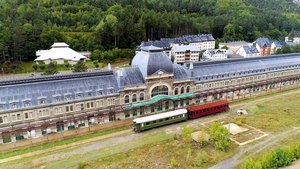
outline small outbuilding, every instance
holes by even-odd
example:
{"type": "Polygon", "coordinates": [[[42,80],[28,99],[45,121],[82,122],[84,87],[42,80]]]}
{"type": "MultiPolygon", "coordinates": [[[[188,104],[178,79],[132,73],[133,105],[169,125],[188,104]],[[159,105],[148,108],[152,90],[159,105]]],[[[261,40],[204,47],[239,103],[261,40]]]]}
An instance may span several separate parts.
{"type": "Polygon", "coordinates": [[[41,62],[42,60],[45,64],[49,64],[52,61],[56,61],[58,65],[59,64],[64,64],[65,59],[66,60],[72,65],[76,64],[79,60],[86,60],[86,57],[70,48],[69,49],[69,45],[63,42],[57,42],[59,43],[55,43],[52,45],[50,50],[40,50],[36,52],[37,59],[34,60],[37,62],[41,62]]]}

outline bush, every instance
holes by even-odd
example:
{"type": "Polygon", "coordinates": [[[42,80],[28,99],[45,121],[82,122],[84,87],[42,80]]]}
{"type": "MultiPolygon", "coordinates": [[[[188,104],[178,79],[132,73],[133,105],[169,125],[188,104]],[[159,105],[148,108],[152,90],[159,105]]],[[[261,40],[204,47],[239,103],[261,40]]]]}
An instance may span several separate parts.
{"type": "Polygon", "coordinates": [[[298,144],[294,144],[286,148],[282,149],[277,149],[274,151],[267,153],[260,157],[256,160],[250,159],[245,162],[242,166],[241,168],[244,169],[265,169],[270,168],[275,169],[290,165],[295,160],[300,158],[300,143],[296,143],[298,144]]]}
{"type": "Polygon", "coordinates": [[[79,165],[77,167],[77,169],[84,169],[89,165],[87,163],[83,162],[79,163],[79,165]]]}
{"type": "Polygon", "coordinates": [[[194,160],[193,165],[197,167],[201,167],[201,166],[209,161],[209,157],[205,151],[198,153],[195,159],[194,160]]]}
{"type": "Polygon", "coordinates": [[[229,131],[225,128],[219,123],[214,123],[210,128],[210,136],[213,142],[215,149],[223,151],[227,151],[230,142],[229,141],[229,131]]]}
{"type": "Polygon", "coordinates": [[[185,125],[182,129],[182,136],[183,140],[189,142],[187,141],[192,141],[192,136],[191,135],[194,130],[193,129],[193,128],[186,126],[185,125]]]}
{"type": "Polygon", "coordinates": [[[174,168],[178,166],[178,164],[177,160],[173,157],[171,160],[171,166],[174,168]]]}

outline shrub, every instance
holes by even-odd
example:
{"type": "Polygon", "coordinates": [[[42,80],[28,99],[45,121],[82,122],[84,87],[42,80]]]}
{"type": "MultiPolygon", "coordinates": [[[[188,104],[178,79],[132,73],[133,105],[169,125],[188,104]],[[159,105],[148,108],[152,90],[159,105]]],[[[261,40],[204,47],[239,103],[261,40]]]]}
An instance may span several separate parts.
{"type": "Polygon", "coordinates": [[[171,166],[174,168],[178,166],[178,164],[177,160],[173,157],[171,160],[171,166]]]}
{"type": "Polygon", "coordinates": [[[201,167],[201,166],[209,161],[209,157],[205,151],[198,153],[194,160],[193,165],[197,167],[201,167]]]}

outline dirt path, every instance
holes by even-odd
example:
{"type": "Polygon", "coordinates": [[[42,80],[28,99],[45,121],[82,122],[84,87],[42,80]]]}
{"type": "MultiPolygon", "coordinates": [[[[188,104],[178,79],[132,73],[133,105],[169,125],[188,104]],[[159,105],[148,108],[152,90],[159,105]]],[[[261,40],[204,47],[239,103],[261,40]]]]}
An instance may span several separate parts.
{"type": "Polygon", "coordinates": [[[240,150],[232,157],[223,161],[218,164],[211,167],[208,169],[232,169],[243,162],[246,158],[251,157],[260,152],[266,149],[271,147],[282,140],[288,137],[295,135],[300,135],[300,131],[299,128],[295,128],[297,127],[290,129],[287,131],[282,132],[275,135],[272,135],[265,140],[257,143],[248,147],[240,147],[240,150]]]}
{"type": "Polygon", "coordinates": [[[291,165],[287,167],[283,168],[284,169],[299,169],[300,167],[300,160],[295,161],[292,165],[291,165]]]}

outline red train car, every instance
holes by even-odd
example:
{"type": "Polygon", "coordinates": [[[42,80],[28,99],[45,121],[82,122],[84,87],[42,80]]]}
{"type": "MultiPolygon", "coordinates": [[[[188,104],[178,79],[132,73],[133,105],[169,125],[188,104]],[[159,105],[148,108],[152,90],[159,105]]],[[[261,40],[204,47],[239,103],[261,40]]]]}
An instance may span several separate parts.
{"type": "Polygon", "coordinates": [[[188,107],[187,109],[188,111],[188,115],[190,119],[198,118],[204,116],[214,114],[225,111],[228,111],[229,109],[229,105],[227,100],[221,100],[219,101],[213,102],[200,105],[196,105],[188,107]]]}

